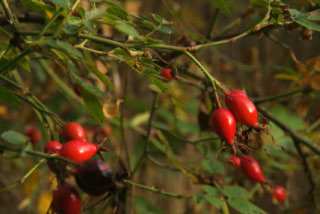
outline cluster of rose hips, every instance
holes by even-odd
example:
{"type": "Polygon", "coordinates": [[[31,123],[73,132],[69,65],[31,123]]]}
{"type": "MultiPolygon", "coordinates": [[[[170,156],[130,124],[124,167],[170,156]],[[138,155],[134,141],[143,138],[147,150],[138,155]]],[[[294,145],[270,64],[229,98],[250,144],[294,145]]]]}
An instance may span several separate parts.
{"type": "MultiPolygon", "coordinates": [[[[73,171],[71,170],[77,184],[83,191],[90,195],[99,196],[115,190],[114,176],[111,168],[108,164],[101,160],[90,159],[90,158],[103,149],[99,145],[88,142],[85,129],[80,124],[73,122],[69,122],[62,127],[62,138],[67,142],[63,144],[59,142],[51,141],[46,144],[44,148],[45,153],[56,155],[69,159],[77,163],[76,167],[73,171]]],[[[51,209],[53,213],[62,214],[79,214],[81,211],[81,199],[76,189],[73,185],[66,183],[63,178],[66,174],[66,165],[64,161],[56,160],[48,160],[48,168],[54,173],[58,174],[58,178],[60,178],[58,189],[53,191],[53,199],[51,205],[51,209]]]]}
{"type": "Polygon", "coordinates": [[[236,132],[236,122],[246,125],[250,127],[255,128],[259,126],[258,120],[258,116],[256,108],[254,104],[247,96],[244,92],[240,90],[235,89],[228,92],[230,93],[225,93],[225,103],[228,109],[222,107],[218,109],[213,112],[211,118],[211,122],[214,132],[223,139],[227,142],[227,144],[233,147],[234,145],[234,140],[236,132]]]}
{"type": "MultiPolygon", "coordinates": [[[[236,122],[238,122],[249,127],[254,128],[260,129],[262,125],[258,123],[258,116],[256,108],[254,104],[243,91],[235,89],[225,94],[225,103],[228,109],[224,108],[220,108],[216,110],[212,113],[211,120],[212,125],[214,132],[224,140],[229,145],[234,149],[235,138],[236,130],[236,122]]],[[[241,155],[240,158],[236,156],[232,155],[229,160],[233,165],[241,169],[245,176],[249,179],[256,182],[264,183],[265,181],[261,168],[259,164],[253,157],[245,155],[241,155]]],[[[272,193],[275,198],[280,202],[285,201],[286,194],[285,189],[281,186],[277,186],[272,188],[272,193]]]]}
{"type": "MultiPolygon", "coordinates": [[[[238,168],[240,168],[243,173],[248,179],[253,181],[256,182],[264,183],[265,179],[261,168],[258,162],[253,157],[249,156],[241,155],[240,158],[234,155],[231,155],[228,161],[229,163],[238,168]]],[[[281,186],[277,185],[277,186],[272,187],[271,192],[272,196],[278,200],[279,202],[283,202],[284,201],[286,197],[286,193],[285,189],[281,186]]]]}

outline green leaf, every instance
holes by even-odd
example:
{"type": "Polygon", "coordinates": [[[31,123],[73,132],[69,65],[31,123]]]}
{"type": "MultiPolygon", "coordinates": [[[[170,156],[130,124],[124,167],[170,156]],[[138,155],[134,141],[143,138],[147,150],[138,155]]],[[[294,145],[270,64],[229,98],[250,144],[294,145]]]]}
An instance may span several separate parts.
{"type": "Polygon", "coordinates": [[[51,2],[52,2],[56,5],[60,6],[64,8],[70,8],[72,4],[72,0],[51,0],[51,2]]]}
{"type": "Polygon", "coordinates": [[[264,211],[252,203],[250,201],[237,198],[229,198],[228,201],[229,205],[240,212],[240,213],[245,214],[265,214],[265,211],[264,211]]]}
{"type": "Polygon", "coordinates": [[[308,19],[312,21],[320,21],[320,9],[318,9],[313,11],[312,11],[307,14],[308,19]]]}
{"type": "Polygon", "coordinates": [[[223,164],[216,160],[210,160],[204,159],[206,160],[202,160],[202,164],[209,172],[214,173],[223,174],[225,173],[225,169],[223,165],[223,164]]]}
{"type": "Polygon", "coordinates": [[[88,91],[84,89],[83,89],[81,94],[85,104],[85,106],[88,112],[95,120],[101,124],[102,123],[104,119],[104,115],[102,110],[102,106],[95,96],[93,95],[88,91]]]}
{"type": "Polygon", "coordinates": [[[217,196],[221,194],[220,193],[218,189],[212,186],[207,185],[203,185],[202,188],[206,193],[213,196],[217,196]]]}
{"type": "Polygon", "coordinates": [[[1,100],[7,103],[12,106],[16,107],[20,107],[21,105],[20,101],[17,98],[14,93],[4,87],[0,86],[0,100],[1,100]]]}
{"type": "Polygon", "coordinates": [[[105,94],[100,90],[91,84],[83,80],[83,79],[73,72],[71,74],[74,80],[75,80],[75,84],[80,86],[84,89],[85,89],[90,93],[95,96],[103,99],[105,98],[105,94]]]}
{"type": "Polygon", "coordinates": [[[269,5],[269,1],[267,0],[251,0],[250,3],[252,7],[256,8],[263,7],[267,7],[269,5]]]}
{"type": "Polygon", "coordinates": [[[86,60],[85,65],[87,65],[88,70],[89,70],[97,76],[106,86],[112,90],[114,90],[114,87],[112,83],[109,78],[98,70],[89,53],[90,52],[85,51],[84,54],[87,61],[86,60]]]}
{"type": "Polygon", "coordinates": [[[204,198],[204,196],[199,194],[195,194],[194,193],[193,198],[197,204],[201,202],[204,198]]]}
{"type": "Polygon", "coordinates": [[[64,31],[65,33],[73,35],[77,33],[81,26],[82,26],[83,22],[79,17],[70,17],[67,22],[64,28],[64,31]]]}
{"type": "Polygon", "coordinates": [[[149,21],[145,20],[144,19],[143,24],[148,27],[149,27],[153,30],[155,30],[157,26],[153,23],[149,21]]]}
{"type": "Polygon", "coordinates": [[[211,204],[217,208],[219,209],[223,204],[223,202],[220,198],[210,195],[205,195],[205,199],[211,204]]]}
{"type": "Polygon", "coordinates": [[[161,25],[166,25],[171,24],[173,23],[166,20],[166,19],[157,14],[151,13],[153,14],[151,14],[155,21],[156,21],[161,25]]]}
{"type": "Polygon", "coordinates": [[[291,17],[292,20],[300,25],[305,27],[311,30],[318,31],[320,31],[320,25],[319,25],[315,22],[312,21],[308,19],[308,15],[305,13],[303,13],[295,9],[289,9],[289,10],[291,17]]]}
{"type": "Polygon", "coordinates": [[[140,36],[139,35],[139,34],[133,26],[129,24],[125,23],[121,21],[116,21],[115,24],[115,28],[119,31],[126,34],[136,37],[140,36]]]}
{"type": "Polygon", "coordinates": [[[77,49],[68,43],[63,41],[51,39],[47,41],[47,44],[51,47],[55,49],[59,50],[63,52],[67,52],[69,55],[70,56],[76,58],[83,58],[82,53],[77,49]]]}
{"type": "Polygon", "coordinates": [[[231,13],[229,8],[226,3],[226,0],[211,0],[216,6],[218,8],[226,15],[230,17],[231,17],[231,13]]]}
{"type": "Polygon", "coordinates": [[[1,138],[10,143],[15,144],[17,145],[22,144],[28,141],[29,139],[28,137],[18,132],[11,130],[4,132],[1,134],[1,138]]]}
{"type": "Polygon", "coordinates": [[[88,11],[85,12],[85,19],[90,20],[94,20],[100,18],[106,14],[106,12],[100,9],[96,8],[92,9],[88,11]]]}
{"type": "Polygon", "coordinates": [[[249,196],[249,194],[247,190],[239,186],[230,186],[223,189],[223,194],[230,198],[238,198],[247,199],[249,196]]]}
{"type": "Polygon", "coordinates": [[[44,11],[44,9],[47,9],[52,8],[50,6],[46,4],[41,1],[35,0],[20,0],[21,3],[27,8],[32,11],[40,13],[44,11]]]}
{"type": "Polygon", "coordinates": [[[158,79],[154,79],[153,82],[163,93],[165,91],[167,87],[165,83],[162,81],[158,79]]]}
{"type": "Polygon", "coordinates": [[[107,12],[107,14],[110,14],[115,16],[122,20],[126,20],[127,22],[129,14],[127,12],[119,3],[107,0],[103,1],[106,3],[108,7],[107,12]]]}
{"type": "Polygon", "coordinates": [[[172,34],[172,29],[171,28],[167,26],[159,25],[157,28],[158,31],[168,34],[172,34]]]}

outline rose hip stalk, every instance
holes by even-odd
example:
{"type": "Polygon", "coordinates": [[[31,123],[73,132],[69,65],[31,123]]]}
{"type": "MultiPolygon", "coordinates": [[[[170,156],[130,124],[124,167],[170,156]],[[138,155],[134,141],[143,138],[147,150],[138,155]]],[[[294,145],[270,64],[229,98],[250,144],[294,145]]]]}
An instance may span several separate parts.
{"type": "Polygon", "coordinates": [[[262,182],[260,183],[264,182],[265,179],[264,178],[263,173],[259,164],[254,158],[250,156],[246,156],[242,155],[241,157],[240,155],[241,162],[240,167],[242,171],[248,179],[253,180],[251,181],[262,182]]]}
{"type": "Polygon", "coordinates": [[[234,144],[234,140],[236,129],[236,122],[234,117],[230,111],[224,108],[221,108],[214,111],[211,117],[211,122],[213,129],[215,133],[226,141],[229,145],[233,145],[234,144]]]}

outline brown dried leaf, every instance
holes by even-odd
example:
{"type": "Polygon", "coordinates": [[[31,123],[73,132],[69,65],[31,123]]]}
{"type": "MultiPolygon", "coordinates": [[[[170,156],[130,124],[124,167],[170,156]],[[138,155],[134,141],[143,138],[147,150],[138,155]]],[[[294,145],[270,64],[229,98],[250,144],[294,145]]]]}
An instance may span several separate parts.
{"type": "Polygon", "coordinates": [[[308,70],[314,69],[315,70],[319,72],[320,72],[320,56],[319,56],[312,58],[307,61],[306,64],[308,70]]]}
{"type": "Polygon", "coordinates": [[[308,111],[311,104],[311,100],[307,100],[303,99],[305,100],[301,100],[297,102],[295,106],[296,108],[296,110],[299,116],[301,117],[305,117],[308,111]]]}
{"type": "Polygon", "coordinates": [[[313,78],[310,78],[310,82],[309,82],[312,89],[314,89],[316,91],[320,91],[320,74],[315,74],[311,77],[313,78]]]}

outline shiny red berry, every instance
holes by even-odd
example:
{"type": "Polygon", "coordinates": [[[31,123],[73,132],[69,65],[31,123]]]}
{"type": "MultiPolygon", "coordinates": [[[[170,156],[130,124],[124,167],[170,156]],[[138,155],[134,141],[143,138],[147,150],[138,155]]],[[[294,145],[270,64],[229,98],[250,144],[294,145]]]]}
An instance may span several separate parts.
{"type": "Polygon", "coordinates": [[[216,134],[222,138],[230,145],[234,144],[234,140],[236,129],[236,122],[234,117],[230,111],[224,108],[221,108],[214,111],[211,117],[211,122],[213,129],[213,130],[216,134]]]}
{"type": "Polygon", "coordinates": [[[34,126],[30,126],[26,128],[25,135],[29,137],[31,142],[33,145],[37,145],[41,139],[42,138],[42,134],[40,130],[36,129],[38,128],[34,126]]]}
{"type": "Polygon", "coordinates": [[[59,214],[80,214],[81,212],[81,199],[77,191],[74,187],[69,184],[64,183],[66,184],[61,184],[58,188],[58,189],[53,191],[53,198],[51,207],[53,212],[59,214]]]}
{"type": "Polygon", "coordinates": [[[240,168],[240,165],[241,161],[239,157],[233,155],[229,157],[228,162],[232,165],[238,168],[240,168]]]}
{"type": "Polygon", "coordinates": [[[101,160],[97,160],[91,159],[80,164],[75,175],[76,181],[79,187],[85,192],[92,195],[98,196],[103,194],[111,190],[115,187],[113,179],[113,173],[111,168],[108,164],[101,160]]]}
{"type": "Polygon", "coordinates": [[[88,142],[73,140],[74,141],[70,141],[63,145],[62,149],[60,150],[59,155],[72,160],[79,163],[83,162],[91,158],[98,150],[98,146],[95,144],[90,143],[88,142]]]}
{"type": "Polygon", "coordinates": [[[63,126],[62,133],[62,137],[63,135],[64,140],[68,141],[70,140],[74,140],[87,141],[86,132],[84,128],[79,124],[75,122],[69,122],[63,126]]]}
{"type": "MultiPolygon", "coordinates": [[[[83,91],[82,87],[74,84],[73,86],[73,90],[77,95],[81,97],[82,89],[83,91]]],[[[90,80],[86,78],[82,78],[82,80],[83,80],[92,85],[94,84],[90,81],[90,80]]]]}
{"type": "Polygon", "coordinates": [[[237,121],[241,123],[249,126],[252,127],[256,126],[258,124],[258,120],[257,116],[258,116],[256,108],[252,101],[246,97],[242,95],[228,93],[230,94],[226,94],[225,98],[225,102],[227,106],[234,115],[237,121]]]}
{"type": "Polygon", "coordinates": [[[44,148],[44,152],[47,153],[56,154],[54,153],[59,153],[60,149],[61,151],[62,145],[62,144],[58,142],[54,141],[51,141],[47,143],[44,148]]]}
{"type": "Polygon", "coordinates": [[[244,91],[238,89],[234,89],[230,91],[230,94],[235,95],[240,95],[245,97],[248,98],[248,97],[244,91]]]}
{"type": "Polygon", "coordinates": [[[247,178],[253,181],[260,182],[264,182],[264,178],[263,173],[259,164],[254,158],[250,156],[246,156],[242,155],[243,156],[240,156],[241,161],[240,168],[247,178]]]}
{"type": "Polygon", "coordinates": [[[171,69],[169,68],[162,68],[161,71],[161,75],[162,77],[167,79],[169,81],[173,80],[173,78],[171,74],[171,69]]]}
{"type": "Polygon", "coordinates": [[[272,190],[272,195],[280,202],[284,201],[286,197],[286,193],[285,189],[281,186],[275,186],[277,187],[273,187],[272,190]]]}

